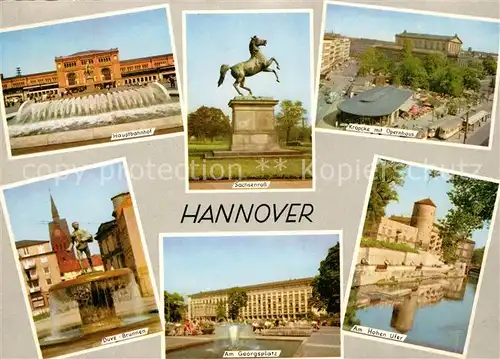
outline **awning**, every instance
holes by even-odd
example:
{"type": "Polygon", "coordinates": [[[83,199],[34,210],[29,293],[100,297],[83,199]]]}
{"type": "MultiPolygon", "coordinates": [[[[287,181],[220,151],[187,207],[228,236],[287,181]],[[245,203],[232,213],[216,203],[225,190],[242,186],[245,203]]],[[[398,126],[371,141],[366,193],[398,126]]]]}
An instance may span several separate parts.
{"type": "Polygon", "coordinates": [[[401,111],[405,112],[409,112],[413,105],[412,103],[404,103],[400,108],[401,111]]]}

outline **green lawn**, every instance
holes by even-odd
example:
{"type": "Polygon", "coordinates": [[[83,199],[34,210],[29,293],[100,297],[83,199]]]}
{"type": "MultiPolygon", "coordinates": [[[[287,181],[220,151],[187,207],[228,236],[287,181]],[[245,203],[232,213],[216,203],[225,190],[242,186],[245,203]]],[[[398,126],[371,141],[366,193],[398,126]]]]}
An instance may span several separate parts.
{"type": "Polygon", "coordinates": [[[188,143],[189,173],[189,178],[191,181],[206,180],[249,180],[254,179],[258,180],[273,179],[312,179],[312,157],[306,157],[312,153],[312,146],[288,147],[283,148],[302,151],[306,156],[305,158],[281,158],[277,157],[255,158],[205,159],[204,154],[211,151],[229,150],[229,145],[228,141],[198,142],[191,141],[188,143]]]}
{"type": "Polygon", "coordinates": [[[360,247],[372,247],[376,248],[387,249],[404,252],[419,253],[418,249],[413,248],[406,244],[402,243],[391,243],[370,238],[362,238],[361,241],[360,247]]]}

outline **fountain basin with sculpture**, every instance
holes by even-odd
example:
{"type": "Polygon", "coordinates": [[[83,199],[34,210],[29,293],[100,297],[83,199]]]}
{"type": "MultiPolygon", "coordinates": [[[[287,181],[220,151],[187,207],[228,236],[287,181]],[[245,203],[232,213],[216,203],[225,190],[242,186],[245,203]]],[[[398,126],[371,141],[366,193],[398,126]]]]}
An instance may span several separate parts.
{"type": "Polygon", "coordinates": [[[50,287],[49,292],[50,313],[52,328],[51,335],[40,338],[40,344],[42,348],[54,345],[58,345],[73,341],[76,338],[80,338],[94,334],[120,328],[126,330],[127,326],[148,322],[151,316],[145,313],[140,292],[132,271],[127,268],[119,269],[101,272],[93,272],[81,275],[72,280],[65,281],[50,287]]]}
{"type": "Polygon", "coordinates": [[[23,103],[16,114],[8,120],[9,137],[13,138],[78,130],[155,119],[165,119],[165,127],[182,126],[180,102],[173,99],[165,87],[160,82],[153,82],[144,87],[137,87],[111,90],[106,92],[83,93],[65,98],[37,103],[30,100],[23,103]]]}

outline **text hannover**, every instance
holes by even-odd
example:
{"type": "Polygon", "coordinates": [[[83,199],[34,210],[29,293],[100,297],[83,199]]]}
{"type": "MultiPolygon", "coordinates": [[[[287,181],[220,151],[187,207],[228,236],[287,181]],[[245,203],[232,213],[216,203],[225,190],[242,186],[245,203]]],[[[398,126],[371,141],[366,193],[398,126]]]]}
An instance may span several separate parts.
{"type": "Polygon", "coordinates": [[[248,223],[252,221],[259,223],[264,223],[268,221],[276,223],[281,221],[287,223],[300,223],[305,221],[312,222],[311,216],[314,211],[314,205],[307,203],[288,203],[284,205],[268,204],[264,203],[262,204],[252,204],[249,206],[244,206],[243,204],[226,206],[221,204],[217,206],[198,204],[195,209],[186,204],[181,218],[180,223],[187,221],[192,220],[192,223],[200,223],[204,222],[215,223],[221,222],[230,223],[238,223],[242,221],[248,223]]]}

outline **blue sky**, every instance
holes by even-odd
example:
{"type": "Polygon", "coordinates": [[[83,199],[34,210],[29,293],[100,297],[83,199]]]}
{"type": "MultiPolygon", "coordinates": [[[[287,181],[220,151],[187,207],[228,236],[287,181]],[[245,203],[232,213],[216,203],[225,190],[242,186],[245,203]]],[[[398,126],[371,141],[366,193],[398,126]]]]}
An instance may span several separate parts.
{"type": "MultiPolygon", "coordinates": [[[[399,196],[399,201],[390,203],[386,208],[386,216],[396,215],[411,216],[414,202],[427,198],[431,198],[436,205],[436,220],[444,218],[452,205],[448,197],[447,193],[451,190],[452,186],[446,182],[450,176],[445,172],[441,172],[441,177],[430,179],[428,175],[429,171],[426,167],[408,166],[404,186],[396,188],[399,196]]],[[[485,227],[480,230],[474,231],[472,238],[476,243],[476,249],[485,246],[488,238],[489,228],[485,227]]]]}
{"type": "MultiPolygon", "coordinates": [[[[8,212],[10,219],[15,241],[24,240],[49,240],[48,222],[52,220],[49,190],[53,197],[61,219],[65,218],[71,231],[71,223],[75,221],[79,222],[81,227],[95,235],[100,224],[112,220],[113,205],[110,198],[120,193],[129,191],[123,164],[120,162],[63,176],[58,178],[50,179],[23,185],[19,187],[4,190],[4,195],[8,212]]],[[[98,244],[94,241],[91,245],[91,253],[100,254],[98,244]]]]}
{"type": "MultiPolygon", "coordinates": [[[[238,95],[233,86],[234,80],[229,71],[222,86],[218,88],[217,83],[222,63],[231,66],[249,59],[248,45],[251,37],[255,35],[269,42],[261,50],[268,59],[273,57],[278,61],[281,70],[277,71],[281,83],[277,83],[273,73],[260,73],[246,79],[245,85],[250,88],[255,96],[271,96],[278,100],[288,99],[301,101],[308,112],[310,124],[311,98],[311,78],[310,25],[310,13],[261,13],[259,14],[189,14],[186,18],[186,46],[188,79],[187,88],[189,113],[204,105],[220,108],[225,114],[230,115],[230,109],[227,105],[230,99],[238,95]]],[[[240,90],[245,94],[246,90],[240,90]]]]}
{"type": "Polygon", "coordinates": [[[21,68],[23,74],[50,71],[55,71],[55,65],[54,58],[58,56],[66,56],[77,52],[89,50],[105,50],[113,48],[118,48],[120,52],[119,56],[121,60],[163,54],[172,53],[171,42],[166,9],[155,9],[94,19],[77,21],[28,29],[0,33],[0,72],[6,77],[15,76],[17,66],[21,68]]]}
{"type": "Polygon", "coordinates": [[[187,295],[205,291],[284,280],[317,276],[320,262],[326,257],[329,248],[336,245],[339,240],[338,235],[324,234],[318,235],[249,235],[194,237],[165,237],[163,241],[164,289],[170,292],[177,292],[183,295],[187,295]]]}
{"type": "Polygon", "coordinates": [[[463,42],[462,48],[466,50],[471,46],[474,50],[498,53],[500,23],[474,20],[457,19],[448,17],[407,13],[383,10],[370,9],[340,5],[329,4],[327,8],[326,21],[326,31],[332,31],[350,37],[360,37],[390,41],[395,41],[395,34],[405,31],[411,32],[454,36],[452,35],[457,34],[463,42]]]}

